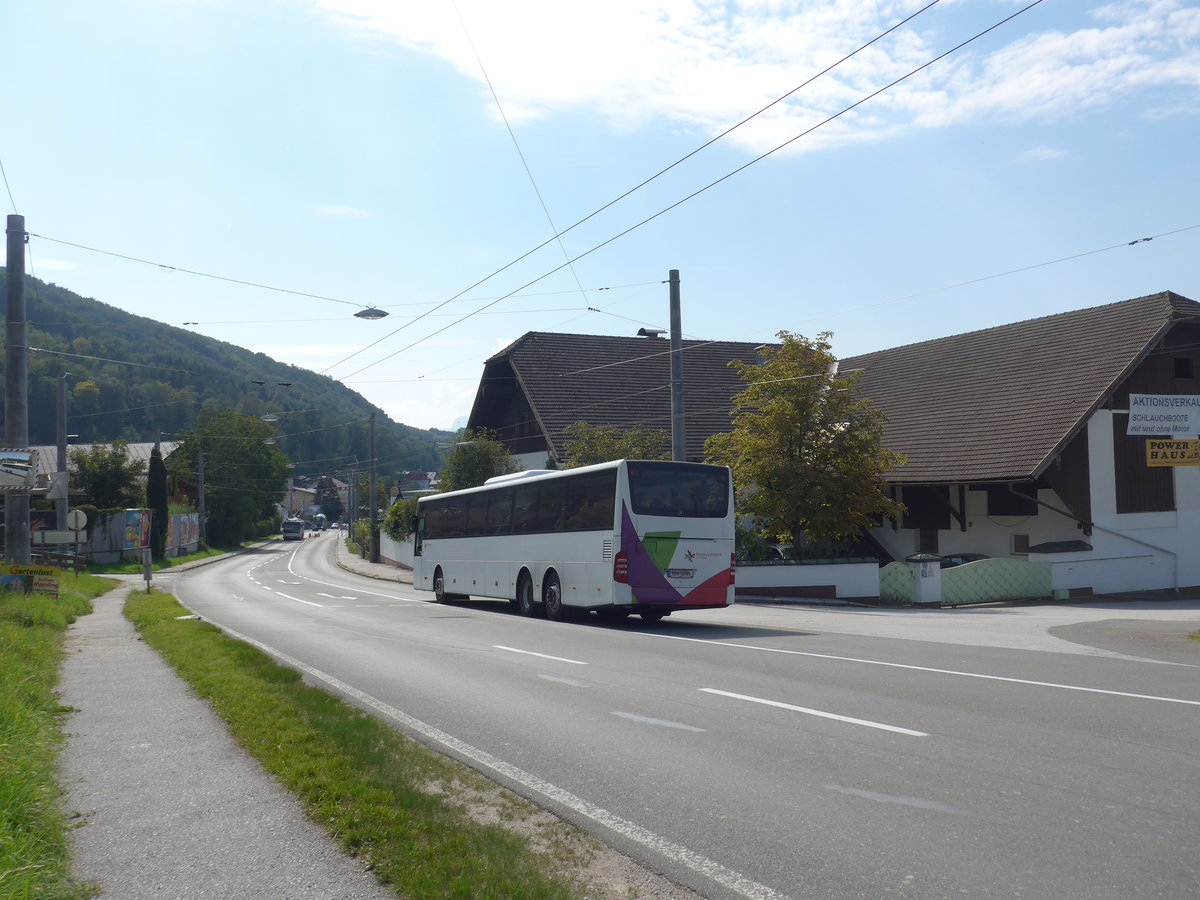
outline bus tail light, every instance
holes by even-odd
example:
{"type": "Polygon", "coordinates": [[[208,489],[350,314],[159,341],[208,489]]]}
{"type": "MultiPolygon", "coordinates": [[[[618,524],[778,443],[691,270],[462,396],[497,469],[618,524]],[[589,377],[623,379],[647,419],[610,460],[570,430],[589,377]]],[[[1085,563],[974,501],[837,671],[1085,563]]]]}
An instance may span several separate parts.
{"type": "Polygon", "coordinates": [[[623,584],[628,584],[628,556],[626,552],[622,551],[616,554],[614,558],[613,574],[613,578],[615,582],[623,584]]]}
{"type": "Polygon", "coordinates": [[[735,584],[736,562],[736,554],[731,553],[731,560],[729,572],[729,581],[730,585],[735,584]]]}

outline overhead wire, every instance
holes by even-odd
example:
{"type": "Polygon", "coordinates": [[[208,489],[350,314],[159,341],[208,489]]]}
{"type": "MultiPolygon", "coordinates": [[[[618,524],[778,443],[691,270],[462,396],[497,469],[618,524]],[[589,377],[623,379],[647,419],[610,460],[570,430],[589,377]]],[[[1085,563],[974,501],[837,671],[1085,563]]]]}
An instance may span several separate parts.
{"type": "Polygon", "coordinates": [[[0,175],[3,179],[5,187],[9,200],[11,208],[14,214],[19,214],[7,175],[2,159],[0,159],[0,175]]]}
{"type": "MultiPolygon", "coordinates": [[[[472,37],[459,7],[455,0],[450,1],[482,75],[515,149],[556,241],[564,258],[569,260],[569,255],[562,241],[562,236],[557,227],[522,149],[472,37]]],[[[579,293],[586,300],[586,295],[574,266],[569,267],[579,293]]]]}
{"type": "MultiPolygon", "coordinates": [[[[968,286],[1094,255],[1144,244],[1159,238],[1166,237],[1200,228],[1199,223],[1192,225],[1129,241],[1122,241],[1115,244],[975,278],[851,308],[822,313],[821,315],[787,323],[792,326],[822,319],[859,312],[920,297],[968,286]]],[[[668,349],[660,352],[563,373],[558,377],[566,377],[625,365],[639,361],[669,355],[672,351],[668,349]]],[[[728,342],[737,338],[724,338],[717,340],[705,340],[683,348],[681,352],[686,353],[719,343],[728,342]]],[[[745,333],[741,337],[762,332],[754,331],[745,333]]]]}
{"type": "MultiPolygon", "coordinates": [[[[438,309],[488,281],[589,221],[659,178],[755,118],[870,47],[939,3],[941,0],[932,0],[930,2],[870,40],[804,81],[783,95],[747,116],[718,135],[694,149],[684,156],[657,172],[556,234],[487,275],[435,307],[430,311],[405,324],[321,371],[324,374],[393,336],[438,309]]],[[[538,282],[641,226],[678,205],[677,203],[588,251],[575,257],[522,287],[518,291],[538,282]]],[[[499,298],[482,309],[487,309],[492,305],[513,295],[515,291],[499,298]]],[[[416,345],[412,344],[380,360],[376,364],[416,345]]],[[[724,177],[728,178],[757,161],[757,159],[724,177]]],[[[708,188],[706,187],[679,202],[685,202],[708,188]]],[[[426,337],[427,339],[447,329],[442,329],[426,337]]],[[[362,369],[345,377],[351,377],[364,369],[362,369]]],[[[472,313],[462,319],[471,318],[472,313]]],[[[775,150],[782,149],[785,144],[775,150]]],[[[852,107],[839,114],[849,111],[852,107]]],[[[765,158],[769,153],[758,159],[765,158]]]]}
{"type": "MultiPolygon", "coordinates": [[[[979,32],[813,125],[791,138],[669,205],[572,258],[568,262],[558,266],[522,285],[513,291],[397,350],[343,377],[351,378],[456,326],[496,304],[560,271],[567,266],[594,253],[739,174],[754,165],[918,74],[941,60],[976,41],[1044,2],[1044,0],[1033,0],[1025,6],[979,32]]],[[[368,349],[424,317],[419,317],[380,339],[363,349],[368,349]]],[[[363,351],[360,350],[340,362],[344,362],[363,351]]],[[[323,373],[341,364],[336,363],[325,369],[323,373]]]]}

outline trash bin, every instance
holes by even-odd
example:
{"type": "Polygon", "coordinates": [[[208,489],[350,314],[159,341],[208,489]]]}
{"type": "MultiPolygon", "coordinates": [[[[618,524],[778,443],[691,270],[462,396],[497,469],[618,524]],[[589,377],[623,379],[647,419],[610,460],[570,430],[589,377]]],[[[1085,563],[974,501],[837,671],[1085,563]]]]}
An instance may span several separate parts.
{"type": "Polygon", "coordinates": [[[912,571],[914,605],[920,607],[941,607],[940,565],[942,557],[937,553],[921,552],[909,556],[904,559],[912,571]]]}

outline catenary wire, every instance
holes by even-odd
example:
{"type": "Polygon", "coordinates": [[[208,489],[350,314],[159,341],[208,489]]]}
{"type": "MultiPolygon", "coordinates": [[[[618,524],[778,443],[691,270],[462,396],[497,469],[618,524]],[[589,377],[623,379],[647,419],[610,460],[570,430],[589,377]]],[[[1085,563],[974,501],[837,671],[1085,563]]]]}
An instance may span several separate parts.
{"type": "MultiPolygon", "coordinates": [[[[343,377],[351,378],[456,326],[516,293],[529,287],[560,271],[568,265],[586,257],[735,176],[802,138],[918,74],[953,53],[981,38],[1045,1],[1034,0],[1027,5],[864,97],[748,162],[574,257],[567,263],[562,264],[521,286],[512,292],[405,346],[343,377]]],[[[403,329],[407,324],[363,349],[368,349],[403,329]]],[[[322,374],[337,366],[340,362],[324,369],[322,374]]]]}

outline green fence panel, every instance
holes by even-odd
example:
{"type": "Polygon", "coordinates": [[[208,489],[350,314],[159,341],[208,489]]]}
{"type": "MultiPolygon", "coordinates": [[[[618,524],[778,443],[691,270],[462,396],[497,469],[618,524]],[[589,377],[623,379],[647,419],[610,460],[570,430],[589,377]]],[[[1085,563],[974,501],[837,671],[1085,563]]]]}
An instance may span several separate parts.
{"type": "Polygon", "coordinates": [[[1050,564],[1013,559],[985,559],[945,569],[941,573],[941,605],[946,606],[1013,600],[1049,598],[1052,594],[1050,564]]]}

